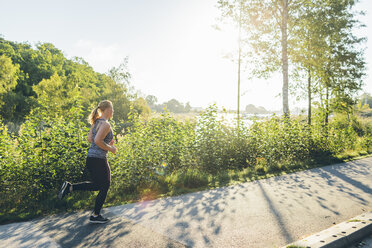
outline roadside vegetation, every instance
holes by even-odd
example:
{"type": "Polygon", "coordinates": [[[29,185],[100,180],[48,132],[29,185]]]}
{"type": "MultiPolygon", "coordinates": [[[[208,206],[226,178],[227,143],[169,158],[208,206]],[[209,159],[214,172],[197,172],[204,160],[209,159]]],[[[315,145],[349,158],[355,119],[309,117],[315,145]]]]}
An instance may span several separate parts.
{"type": "MultiPolygon", "coordinates": [[[[140,116],[134,111],[129,114],[127,126],[121,133],[116,133],[118,154],[108,156],[112,175],[112,183],[105,205],[108,206],[158,198],[219,187],[241,182],[245,182],[325,165],[367,155],[372,153],[372,121],[352,115],[336,114],[326,126],[315,118],[310,127],[304,117],[287,118],[274,116],[264,120],[254,121],[251,126],[232,126],[217,118],[217,107],[212,105],[196,119],[179,120],[168,113],[164,113],[154,118],[140,116]]],[[[89,174],[84,170],[86,153],[89,146],[87,139],[88,127],[79,107],[71,109],[70,118],[64,118],[57,114],[53,116],[41,108],[32,113],[21,126],[17,134],[9,133],[5,124],[0,126],[0,152],[1,160],[0,189],[1,223],[27,219],[44,214],[90,208],[94,203],[95,193],[85,192],[76,192],[62,201],[57,199],[57,193],[63,181],[77,182],[89,179],[89,174]]]]}

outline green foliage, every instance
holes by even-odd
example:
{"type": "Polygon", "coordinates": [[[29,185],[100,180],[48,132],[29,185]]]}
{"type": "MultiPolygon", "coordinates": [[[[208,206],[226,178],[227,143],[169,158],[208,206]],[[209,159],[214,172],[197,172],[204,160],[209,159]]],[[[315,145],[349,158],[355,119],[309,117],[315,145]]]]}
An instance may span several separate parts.
{"type": "Polygon", "coordinates": [[[365,93],[361,95],[358,101],[358,108],[361,109],[371,109],[372,107],[372,96],[370,94],[366,93],[365,93]]]}
{"type": "Polygon", "coordinates": [[[0,38],[0,99],[7,104],[0,104],[0,114],[5,122],[12,122],[19,123],[24,121],[31,111],[41,105],[48,106],[51,112],[57,112],[67,117],[68,110],[73,107],[76,101],[80,101],[85,117],[89,114],[92,108],[96,106],[100,100],[110,99],[114,105],[116,114],[113,119],[117,122],[123,122],[127,120],[131,102],[138,101],[136,104],[138,112],[149,112],[149,109],[144,101],[140,99],[138,100],[136,94],[131,90],[130,83],[131,76],[127,69],[127,58],[118,68],[114,67],[106,74],[97,73],[91,68],[87,62],[80,58],[68,59],[64,57],[63,53],[52,44],[48,43],[38,43],[35,48],[26,43],[17,43],[0,38]]]}
{"type": "Polygon", "coordinates": [[[37,95],[37,102],[41,105],[47,107],[49,112],[55,113],[59,112],[61,115],[65,115],[65,111],[68,112],[75,104],[78,99],[81,99],[79,90],[78,85],[74,85],[72,84],[64,78],[62,78],[55,73],[48,79],[43,79],[39,84],[32,87],[34,91],[37,95]]]}
{"type": "Polygon", "coordinates": [[[133,107],[137,114],[139,114],[145,116],[149,116],[150,112],[151,114],[151,110],[150,108],[147,104],[145,99],[141,97],[137,99],[133,102],[133,107]]]}
{"type": "Polygon", "coordinates": [[[86,136],[89,130],[82,121],[81,114],[78,108],[71,109],[70,115],[70,119],[66,119],[60,116],[52,116],[44,110],[40,108],[32,112],[20,129],[19,137],[13,137],[6,136],[4,130],[1,140],[8,139],[7,144],[7,153],[3,154],[6,157],[0,161],[5,166],[1,176],[5,178],[1,190],[2,198],[0,202],[3,209],[9,209],[21,207],[17,211],[31,211],[37,209],[49,208],[55,204],[50,201],[55,198],[56,190],[66,178],[73,180],[81,181],[84,178],[82,173],[85,165],[85,159],[88,146],[86,136]],[[11,137],[13,142],[8,142],[11,137]]]}
{"type": "Polygon", "coordinates": [[[1,54],[0,59],[0,96],[14,88],[16,86],[18,77],[19,70],[19,66],[13,65],[12,60],[6,56],[1,54]]]}
{"type": "Polygon", "coordinates": [[[192,156],[192,151],[193,123],[189,122],[182,123],[171,117],[168,113],[164,113],[159,119],[152,119],[148,120],[142,119],[133,113],[130,118],[131,125],[117,145],[118,149],[117,155],[112,157],[111,163],[113,178],[113,188],[118,191],[135,189],[139,184],[149,182],[156,179],[155,168],[160,166],[164,160],[167,164],[167,171],[170,173],[176,170],[183,170],[190,166],[195,165],[195,160],[192,156]]]}
{"type": "Polygon", "coordinates": [[[224,148],[226,144],[226,139],[227,135],[224,131],[223,125],[217,118],[217,109],[216,104],[208,108],[199,118],[196,132],[197,152],[200,156],[198,160],[198,163],[201,169],[211,172],[218,170],[223,165],[223,154],[224,148]]]}
{"type": "MultiPolygon", "coordinates": [[[[15,150],[16,142],[11,136],[6,127],[0,121],[0,187],[1,193],[13,189],[12,185],[14,182],[12,179],[12,175],[17,173],[18,170],[17,165],[15,162],[15,158],[18,156],[15,150]]],[[[2,196],[0,201],[4,202],[7,198],[6,195],[1,194],[2,196]]],[[[14,193],[13,190],[8,194],[12,195],[14,193]]],[[[11,205],[11,202],[7,203],[11,205]]],[[[5,206],[8,207],[10,206],[5,206]]]]}
{"type": "Polygon", "coordinates": [[[217,109],[216,105],[212,105],[203,112],[199,117],[197,126],[195,139],[198,164],[201,169],[211,173],[230,168],[239,169],[246,167],[249,162],[253,161],[253,157],[256,152],[256,147],[253,141],[249,139],[249,134],[244,126],[240,127],[239,131],[229,125],[226,121],[222,121],[217,118],[217,109]]]}
{"type": "MultiPolygon", "coordinates": [[[[139,116],[133,105],[127,123],[113,123],[113,128],[118,124],[126,126],[120,133],[116,133],[118,151],[116,155],[110,153],[108,158],[112,175],[112,181],[106,204],[114,204],[129,200],[152,199],[162,194],[170,195],[188,192],[204,188],[225,185],[232,181],[248,180],[308,167],[317,163],[328,163],[337,159],[372,153],[372,122],[362,121],[354,116],[336,114],[326,126],[323,121],[322,110],[315,114],[312,127],[300,118],[282,118],[274,115],[269,119],[255,120],[249,127],[242,124],[239,128],[223,120],[218,119],[216,106],[212,105],[198,117],[197,121],[179,121],[166,112],[156,118],[146,118],[139,116]],[[159,175],[154,172],[165,163],[165,175],[159,175]]],[[[63,180],[74,182],[90,179],[84,170],[86,153],[89,146],[87,139],[88,130],[82,109],[77,100],[76,107],[68,110],[69,119],[49,112],[47,106],[41,106],[33,110],[22,125],[18,134],[14,137],[2,123],[0,127],[0,195],[0,207],[8,218],[12,213],[25,217],[31,213],[41,214],[37,211],[51,212],[57,210],[85,208],[94,204],[94,194],[87,192],[78,192],[60,202],[55,197],[63,180]]],[[[7,220],[0,216],[0,222],[7,220]]]]}
{"type": "Polygon", "coordinates": [[[175,188],[175,189],[186,188],[195,188],[204,187],[208,185],[208,174],[204,171],[193,168],[189,168],[181,173],[176,171],[172,173],[169,177],[166,178],[166,182],[168,183],[170,189],[175,188]]]}
{"type": "MultiPolygon", "coordinates": [[[[283,73],[283,111],[288,114],[288,89],[287,74],[296,81],[291,85],[293,93],[300,93],[298,89],[306,90],[306,94],[299,94],[303,97],[308,97],[309,107],[311,111],[311,102],[314,96],[320,99],[320,104],[325,114],[323,119],[327,122],[332,111],[338,112],[351,113],[355,102],[356,93],[362,88],[366,67],[366,63],[363,51],[366,37],[359,37],[354,33],[357,29],[364,26],[358,20],[358,15],[363,15],[358,11],[354,10],[357,1],[336,1],[332,0],[316,1],[303,1],[295,0],[291,1],[251,0],[219,0],[218,5],[223,19],[231,20],[240,28],[239,38],[242,42],[243,63],[246,63],[251,75],[262,77],[269,77],[271,73],[280,69],[283,73]],[[278,56],[281,50],[283,56],[278,56]]],[[[309,124],[312,119],[309,113],[309,124]]]]}
{"type": "Polygon", "coordinates": [[[276,166],[285,165],[291,166],[302,161],[310,159],[311,146],[312,146],[310,133],[307,124],[300,120],[284,118],[282,119],[274,116],[265,122],[255,122],[251,129],[251,136],[257,141],[257,164],[267,164],[270,170],[280,170],[280,168],[276,168],[276,166]]]}
{"type": "MultiPolygon", "coordinates": [[[[274,116],[266,121],[261,121],[256,120],[250,128],[243,126],[238,129],[225,124],[217,119],[217,110],[215,106],[209,108],[205,113],[200,116],[197,131],[197,149],[199,165],[204,170],[210,172],[214,172],[226,169],[242,169],[247,167],[256,168],[260,168],[267,167],[271,170],[277,170],[276,165],[281,164],[290,165],[310,158],[311,144],[311,138],[308,126],[299,120],[291,119],[281,119],[274,116]]],[[[267,172],[266,168],[263,172],[267,172]]]]}

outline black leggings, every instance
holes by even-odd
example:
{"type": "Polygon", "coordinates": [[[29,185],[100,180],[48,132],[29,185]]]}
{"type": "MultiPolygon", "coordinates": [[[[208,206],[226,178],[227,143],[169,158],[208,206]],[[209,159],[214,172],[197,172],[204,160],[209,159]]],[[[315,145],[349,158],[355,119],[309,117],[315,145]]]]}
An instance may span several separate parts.
{"type": "Polygon", "coordinates": [[[87,157],[86,162],[86,166],[91,176],[92,181],[88,181],[74,184],[72,184],[73,191],[99,191],[99,192],[96,198],[94,212],[95,214],[99,215],[107,195],[111,180],[110,168],[108,163],[106,159],[91,157],[87,157]]]}

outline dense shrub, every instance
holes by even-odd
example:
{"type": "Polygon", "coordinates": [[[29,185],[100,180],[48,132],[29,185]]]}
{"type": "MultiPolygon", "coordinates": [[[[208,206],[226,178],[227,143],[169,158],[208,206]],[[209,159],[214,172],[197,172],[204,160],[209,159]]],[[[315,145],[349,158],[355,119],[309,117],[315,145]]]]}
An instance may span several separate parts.
{"type": "Polygon", "coordinates": [[[0,200],[0,206],[7,209],[19,201],[19,199],[15,200],[17,197],[16,186],[14,185],[17,181],[14,180],[15,176],[19,173],[19,169],[15,161],[16,155],[15,146],[14,142],[16,142],[14,138],[9,135],[7,127],[0,122],[0,191],[1,195],[0,200]]]}
{"type": "Polygon", "coordinates": [[[5,153],[6,157],[1,159],[1,163],[5,164],[1,174],[5,177],[1,189],[1,203],[11,207],[15,203],[22,207],[23,212],[33,209],[48,208],[50,204],[54,204],[48,200],[55,198],[57,188],[67,179],[75,181],[79,181],[83,179],[86,152],[88,147],[88,143],[86,138],[88,130],[86,126],[80,119],[78,110],[73,109],[71,112],[71,119],[64,119],[58,116],[52,117],[47,115],[45,111],[35,111],[25,122],[20,128],[19,135],[15,137],[9,137],[3,128],[3,134],[0,139],[4,144],[8,151],[5,153]],[[44,202],[48,206],[43,206],[44,202]],[[12,154],[8,154],[11,150],[12,154]]]}
{"type": "Polygon", "coordinates": [[[138,185],[156,180],[157,176],[155,173],[157,169],[162,169],[163,164],[166,165],[165,170],[169,173],[176,170],[184,170],[196,164],[193,152],[194,123],[188,121],[184,122],[177,121],[166,112],[159,118],[147,120],[143,120],[132,115],[130,120],[132,124],[126,133],[121,138],[117,145],[118,149],[116,156],[110,154],[110,164],[113,176],[113,190],[120,192],[125,191],[134,191],[138,185]]]}
{"type": "Polygon", "coordinates": [[[255,161],[260,165],[265,164],[274,170],[275,170],[276,166],[281,166],[282,164],[291,165],[310,158],[311,138],[308,126],[299,120],[293,119],[284,119],[274,116],[265,122],[255,122],[250,130],[258,143],[257,156],[258,160],[255,161]]]}
{"type": "MultiPolygon", "coordinates": [[[[110,153],[108,158],[112,174],[112,183],[106,203],[119,202],[126,195],[146,195],[145,199],[155,192],[179,191],[207,186],[211,176],[219,174],[222,181],[224,176],[230,181],[230,171],[244,171],[244,175],[274,173],[321,161],[327,161],[348,150],[363,154],[372,152],[372,124],[368,122],[361,122],[356,117],[337,115],[326,125],[315,115],[311,127],[304,121],[299,118],[284,118],[275,116],[262,120],[255,120],[249,127],[241,123],[239,127],[218,118],[216,106],[211,106],[195,120],[180,121],[166,113],[156,118],[147,119],[131,114],[123,132],[116,134],[118,151],[116,155],[110,153]],[[155,173],[160,171],[166,174],[155,173]]],[[[87,124],[78,108],[72,109],[68,119],[61,117],[56,112],[54,116],[41,108],[31,114],[20,127],[18,134],[12,135],[3,124],[0,124],[0,207],[4,213],[13,213],[29,212],[42,209],[46,212],[56,208],[74,207],[79,208],[93,204],[94,195],[87,193],[79,193],[61,201],[55,199],[61,183],[66,180],[77,182],[88,179],[89,175],[84,171],[86,154],[89,146],[87,139],[88,129],[87,124]]]]}

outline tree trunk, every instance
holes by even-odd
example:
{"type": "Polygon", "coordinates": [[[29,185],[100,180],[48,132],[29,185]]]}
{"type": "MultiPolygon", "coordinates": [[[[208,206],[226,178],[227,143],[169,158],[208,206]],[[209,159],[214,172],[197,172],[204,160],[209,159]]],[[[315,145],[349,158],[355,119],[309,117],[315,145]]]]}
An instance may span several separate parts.
{"type": "Polygon", "coordinates": [[[329,113],[329,87],[327,84],[326,89],[326,102],[325,102],[326,104],[325,109],[326,107],[325,120],[325,124],[327,127],[329,120],[328,121],[329,113]]]}
{"type": "Polygon", "coordinates": [[[309,66],[308,71],[308,123],[310,127],[311,123],[311,103],[312,99],[311,90],[311,71],[309,66]]]}
{"type": "Polygon", "coordinates": [[[288,58],[287,49],[288,45],[287,38],[287,33],[288,11],[288,0],[283,0],[282,17],[282,23],[281,27],[282,39],[281,43],[282,47],[282,63],[283,85],[283,111],[284,115],[288,117],[289,116],[288,95],[288,80],[289,82],[288,75],[288,58]]]}
{"type": "Polygon", "coordinates": [[[242,10],[241,1],[239,6],[240,10],[239,19],[239,31],[238,48],[239,46],[238,55],[238,91],[237,108],[237,128],[238,134],[239,136],[240,120],[240,85],[241,67],[241,20],[242,10]]]}

